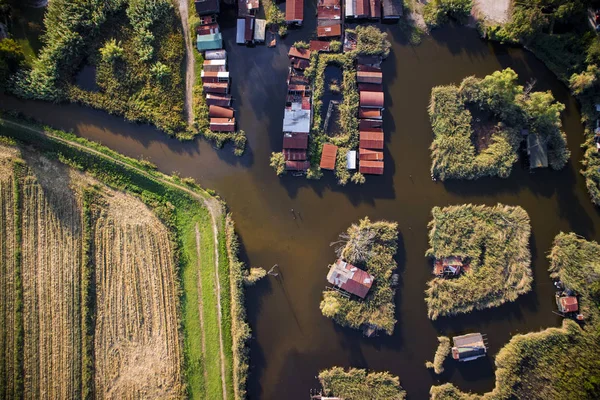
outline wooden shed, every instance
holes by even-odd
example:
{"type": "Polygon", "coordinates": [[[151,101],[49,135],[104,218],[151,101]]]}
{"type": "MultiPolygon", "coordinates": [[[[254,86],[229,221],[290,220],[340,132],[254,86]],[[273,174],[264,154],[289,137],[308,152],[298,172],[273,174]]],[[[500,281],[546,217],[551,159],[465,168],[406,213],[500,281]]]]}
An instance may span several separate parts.
{"type": "Polygon", "coordinates": [[[366,132],[360,132],[360,143],[358,147],[366,149],[373,149],[380,150],[384,148],[384,135],[382,131],[376,132],[364,131],[366,132]]]}
{"type": "Polygon", "coordinates": [[[359,161],[359,171],[361,174],[365,174],[382,175],[384,172],[384,163],[381,161],[359,161]]]}
{"type": "Polygon", "coordinates": [[[336,158],[338,147],[332,144],[327,143],[323,145],[321,160],[320,165],[321,169],[331,170],[335,169],[336,158]]]}

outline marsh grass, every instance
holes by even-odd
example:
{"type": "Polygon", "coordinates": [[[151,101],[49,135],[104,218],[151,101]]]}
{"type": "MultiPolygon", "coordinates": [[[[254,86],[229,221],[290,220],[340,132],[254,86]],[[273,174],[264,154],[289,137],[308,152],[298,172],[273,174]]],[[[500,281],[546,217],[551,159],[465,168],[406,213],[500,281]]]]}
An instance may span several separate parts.
{"type": "Polygon", "coordinates": [[[319,372],[319,380],[326,396],[334,396],[346,400],[360,400],[364,399],[377,400],[402,400],[406,398],[406,393],[400,385],[399,378],[390,374],[389,372],[368,372],[363,369],[350,368],[346,372],[343,368],[337,367],[319,372]]]}

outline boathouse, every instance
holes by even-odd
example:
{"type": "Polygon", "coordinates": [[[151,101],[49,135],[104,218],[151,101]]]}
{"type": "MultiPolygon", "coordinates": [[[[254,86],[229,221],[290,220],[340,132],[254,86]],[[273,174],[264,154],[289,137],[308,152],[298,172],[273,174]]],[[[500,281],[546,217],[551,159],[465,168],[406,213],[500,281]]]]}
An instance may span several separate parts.
{"type": "Polygon", "coordinates": [[[403,7],[402,0],[382,0],[383,8],[383,20],[396,20],[400,18],[403,14],[403,7]]]}
{"type": "Polygon", "coordinates": [[[313,52],[315,51],[320,52],[329,52],[330,50],[330,42],[326,41],[311,40],[309,44],[310,44],[310,51],[313,52]]]}
{"type": "Polygon", "coordinates": [[[291,59],[292,58],[296,58],[301,59],[310,60],[311,52],[310,50],[304,49],[299,49],[294,46],[292,46],[289,51],[287,56],[291,59]]]}
{"type": "Polygon", "coordinates": [[[436,276],[455,276],[459,275],[463,268],[463,258],[455,256],[450,256],[452,257],[447,257],[435,259],[433,269],[433,274],[436,276]]]}
{"type": "Polygon", "coordinates": [[[197,35],[197,48],[200,52],[208,50],[216,50],[222,48],[222,36],[220,32],[210,34],[202,35],[197,35]]]}
{"type": "Polygon", "coordinates": [[[222,59],[216,60],[205,59],[203,63],[203,71],[210,72],[224,72],[227,70],[226,65],[226,60],[222,59]]]}
{"type": "Polygon", "coordinates": [[[304,0],[286,0],[286,11],[285,15],[286,23],[291,24],[295,24],[302,25],[303,21],[303,16],[304,0]]]}
{"type": "Polygon", "coordinates": [[[337,151],[338,147],[332,144],[327,143],[323,145],[320,166],[321,169],[332,170],[336,169],[335,168],[337,151]]]}
{"type": "Polygon", "coordinates": [[[359,147],[365,149],[369,149],[382,150],[384,147],[384,134],[382,130],[377,131],[361,131],[359,135],[359,147]]]}
{"type": "Polygon", "coordinates": [[[464,335],[453,337],[453,342],[452,355],[454,359],[462,362],[474,360],[478,358],[486,356],[487,348],[484,341],[483,335],[479,333],[472,333],[464,335]]]}
{"type": "Polygon", "coordinates": [[[231,105],[231,97],[230,95],[226,95],[211,93],[207,93],[206,96],[206,104],[209,106],[214,105],[222,107],[227,107],[231,105]]]}
{"type": "Polygon", "coordinates": [[[235,132],[235,118],[210,118],[210,130],[214,132],[235,132]]]}
{"type": "Polygon", "coordinates": [[[379,175],[383,175],[384,171],[384,161],[371,161],[359,160],[359,172],[362,174],[379,175]]]}
{"type": "Polygon", "coordinates": [[[556,301],[559,311],[564,314],[576,312],[578,311],[578,299],[574,296],[563,295],[557,294],[556,297],[556,301]]]}
{"type": "Polygon", "coordinates": [[[195,0],[195,5],[196,11],[199,16],[202,16],[214,14],[218,14],[220,10],[220,0],[195,0]]]}
{"type": "Polygon", "coordinates": [[[364,91],[359,93],[360,101],[360,107],[365,108],[374,108],[383,109],[384,105],[384,92],[368,92],[364,91]]]}
{"type": "Polygon", "coordinates": [[[218,106],[216,105],[210,105],[209,108],[209,117],[214,118],[233,118],[234,116],[234,110],[230,108],[218,106]]]}
{"type": "Polygon", "coordinates": [[[383,161],[383,152],[379,151],[371,150],[363,148],[359,148],[359,159],[362,161],[383,161]]]}
{"type": "Polygon", "coordinates": [[[346,292],[364,299],[368,293],[373,283],[374,277],[370,274],[338,258],[335,263],[330,266],[330,269],[327,275],[327,281],[331,284],[346,292]]]}
{"type": "Polygon", "coordinates": [[[336,24],[334,25],[322,26],[318,26],[317,29],[317,36],[320,38],[327,38],[340,37],[341,35],[341,26],[340,24],[336,24]]]}
{"type": "Polygon", "coordinates": [[[357,153],[356,150],[348,150],[346,154],[346,168],[349,170],[356,170],[357,153]]]}
{"type": "Polygon", "coordinates": [[[262,43],[265,41],[266,33],[266,20],[264,19],[257,19],[255,20],[254,41],[257,42],[262,43]]]}

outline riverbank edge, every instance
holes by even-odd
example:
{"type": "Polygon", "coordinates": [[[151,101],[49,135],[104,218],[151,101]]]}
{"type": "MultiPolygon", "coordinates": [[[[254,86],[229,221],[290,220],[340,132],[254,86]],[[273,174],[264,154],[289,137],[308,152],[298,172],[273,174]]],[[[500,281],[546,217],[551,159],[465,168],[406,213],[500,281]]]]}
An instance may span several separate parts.
{"type": "MultiPolygon", "coordinates": [[[[243,280],[245,265],[237,260],[237,249],[232,243],[238,243],[235,233],[227,233],[227,226],[234,226],[231,216],[224,217],[225,204],[212,190],[204,190],[190,178],[183,178],[167,175],[157,171],[156,167],[147,161],[134,159],[120,154],[102,145],[66,132],[56,130],[18,117],[2,115],[0,119],[0,128],[5,121],[27,127],[27,132],[22,128],[14,128],[20,134],[10,135],[17,140],[32,146],[44,153],[40,139],[47,142],[51,149],[45,152],[54,154],[62,147],[90,158],[89,160],[102,158],[119,169],[133,182],[137,179],[147,179],[149,184],[162,186],[163,190],[171,195],[174,191],[186,201],[202,200],[207,212],[213,216],[213,226],[218,234],[214,241],[218,244],[217,251],[226,255],[219,264],[219,270],[228,269],[229,274],[217,278],[228,287],[220,299],[223,310],[222,314],[226,316],[232,315],[231,322],[226,319],[220,321],[221,327],[226,330],[224,335],[226,343],[231,336],[236,344],[232,365],[223,366],[228,371],[238,371],[235,390],[235,399],[245,399],[245,386],[248,371],[247,340],[250,336],[246,315],[244,301],[243,280]],[[236,336],[233,330],[235,326],[247,335],[236,336]],[[231,268],[233,259],[235,266],[231,268]],[[231,314],[230,309],[235,311],[231,314]]],[[[181,277],[185,261],[183,245],[185,233],[182,225],[187,216],[190,220],[198,216],[192,212],[178,217],[166,224],[174,236],[181,296],[185,296],[183,279],[181,277]]],[[[146,204],[152,199],[144,198],[144,192],[151,192],[126,181],[121,186],[113,182],[106,182],[108,178],[88,171],[107,186],[123,190],[139,198],[146,204]]],[[[180,301],[178,313],[184,340],[187,336],[182,312],[184,301],[180,301]]],[[[185,363],[182,369],[189,373],[188,364],[189,355],[184,345],[185,363]]],[[[194,374],[203,374],[200,367],[194,374]]],[[[119,177],[113,176],[109,178],[119,181],[119,177]]],[[[182,214],[189,210],[180,210],[182,214]]],[[[85,171],[85,166],[78,164],[85,171]]],[[[5,129],[0,134],[6,134],[5,129]]]]}

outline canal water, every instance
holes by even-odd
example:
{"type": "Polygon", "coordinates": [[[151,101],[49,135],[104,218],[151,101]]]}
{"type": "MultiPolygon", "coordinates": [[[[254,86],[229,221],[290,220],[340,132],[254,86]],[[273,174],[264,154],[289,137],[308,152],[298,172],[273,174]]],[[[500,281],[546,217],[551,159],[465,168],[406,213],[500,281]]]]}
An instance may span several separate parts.
{"type": "Polygon", "coordinates": [[[235,157],[229,147],[217,152],[204,140],[182,143],[149,126],[130,124],[115,116],[76,105],[58,105],[40,102],[25,102],[4,96],[0,97],[2,108],[15,109],[55,127],[71,131],[132,157],[143,157],[157,164],[161,171],[193,177],[205,187],[214,189],[224,198],[233,213],[243,245],[243,258],[252,266],[279,266],[279,277],[268,277],[247,291],[248,318],[254,335],[251,344],[251,373],[248,386],[249,399],[306,399],[310,389],[319,386],[315,377],[321,369],[336,366],[388,370],[399,378],[412,399],[427,399],[430,385],[450,381],[463,390],[482,393],[494,387],[493,355],[514,335],[561,324],[554,314],[553,286],[547,272],[547,255],[555,235],[561,231],[573,231],[589,239],[597,239],[600,219],[587,194],[580,171],[582,133],[578,106],[565,87],[530,52],[483,42],[474,30],[452,27],[440,29],[418,46],[412,47],[397,26],[385,26],[393,45],[390,57],[383,64],[385,95],[385,173],[382,177],[369,176],[364,186],[338,187],[330,171],[318,182],[287,176],[279,179],[268,165],[270,153],[282,149],[281,129],[286,88],[288,46],[301,38],[306,40],[314,32],[313,9],[308,10],[304,28],[291,31],[288,37],[273,50],[261,45],[253,48],[235,46],[235,19],[226,13],[221,23],[227,48],[238,124],[248,134],[248,149],[242,158],[235,157]],[[506,67],[514,68],[523,84],[536,78],[536,90],[551,90],[555,97],[566,105],[563,120],[573,158],[563,171],[537,171],[532,174],[518,163],[508,179],[481,179],[476,181],[432,182],[429,171],[432,134],[426,109],[432,86],[456,83],[470,75],[483,76],[506,67]],[[427,318],[424,291],[431,276],[431,262],[423,256],[427,248],[427,229],[431,207],[467,203],[494,205],[499,202],[524,207],[531,217],[532,229],[531,246],[534,277],[533,291],[510,304],[464,316],[431,321],[427,318]],[[320,314],[319,305],[326,282],[327,265],[335,259],[330,243],[352,223],[364,217],[398,221],[400,231],[398,261],[401,279],[396,298],[397,324],[393,335],[365,339],[360,332],[338,326],[320,314]],[[439,335],[451,335],[474,331],[488,334],[490,357],[460,366],[448,361],[446,372],[438,378],[425,368],[425,361],[433,358],[439,335]]]}

